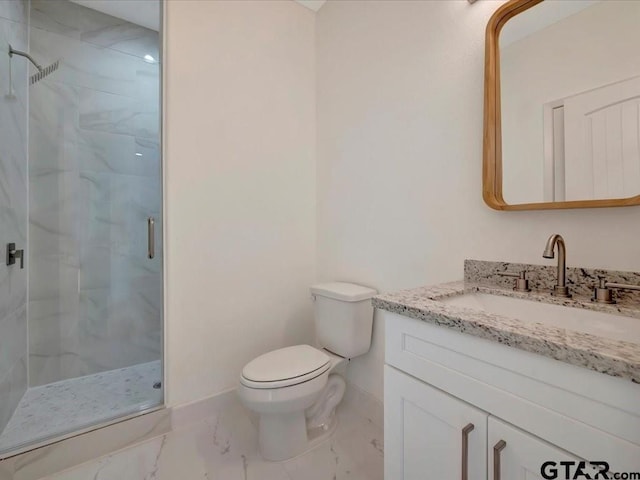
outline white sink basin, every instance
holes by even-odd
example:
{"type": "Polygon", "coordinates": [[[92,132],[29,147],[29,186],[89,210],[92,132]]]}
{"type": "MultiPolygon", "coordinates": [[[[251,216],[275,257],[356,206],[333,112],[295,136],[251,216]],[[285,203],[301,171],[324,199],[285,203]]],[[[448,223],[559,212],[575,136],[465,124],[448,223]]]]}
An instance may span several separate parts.
{"type": "Polygon", "coordinates": [[[568,307],[509,297],[476,292],[457,295],[439,300],[445,303],[451,305],[479,310],[520,320],[529,323],[537,322],[556,327],[590,334],[611,339],[636,343],[640,343],[640,319],[578,308],[568,307]]]}

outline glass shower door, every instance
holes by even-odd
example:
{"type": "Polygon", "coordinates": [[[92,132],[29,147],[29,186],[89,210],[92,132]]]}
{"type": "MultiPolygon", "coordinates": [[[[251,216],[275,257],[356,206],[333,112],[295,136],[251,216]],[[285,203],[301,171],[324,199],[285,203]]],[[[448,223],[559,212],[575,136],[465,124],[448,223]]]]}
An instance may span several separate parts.
{"type": "MultiPolygon", "coordinates": [[[[116,16],[64,0],[12,0],[7,4],[30,20],[21,47],[41,68],[34,66],[26,56],[14,55],[9,60],[16,97],[25,99],[21,104],[23,134],[13,136],[22,139],[24,156],[9,156],[22,167],[23,190],[12,187],[10,205],[18,210],[11,213],[15,234],[2,234],[3,245],[12,241],[25,250],[25,270],[7,266],[0,275],[23,284],[22,302],[5,303],[25,312],[11,334],[20,341],[9,361],[0,355],[0,375],[12,365],[22,365],[11,384],[12,401],[0,403],[0,452],[162,405],[162,184],[160,130],[160,47],[158,27],[143,26],[131,21],[126,8],[116,16]]],[[[7,201],[0,182],[0,209],[7,201]]],[[[9,14],[0,10],[0,22],[9,14]]],[[[17,20],[9,20],[15,30],[17,20]]]]}

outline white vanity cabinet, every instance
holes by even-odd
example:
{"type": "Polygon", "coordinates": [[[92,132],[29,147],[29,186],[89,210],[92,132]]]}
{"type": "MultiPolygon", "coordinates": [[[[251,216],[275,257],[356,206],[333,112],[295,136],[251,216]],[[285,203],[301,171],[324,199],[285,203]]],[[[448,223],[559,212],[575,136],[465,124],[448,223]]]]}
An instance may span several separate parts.
{"type": "Polygon", "coordinates": [[[462,468],[468,468],[468,480],[486,480],[487,415],[486,413],[390,367],[385,366],[385,438],[393,439],[390,445],[385,445],[385,479],[462,479],[462,468]]]}
{"type": "MultiPolygon", "coordinates": [[[[640,386],[629,381],[603,374],[418,320],[382,311],[385,327],[385,480],[545,480],[540,469],[545,462],[557,462],[557,479],[566,479],[561,462],[606,461],[616,472],[640,472],[640,386]],[[467,452],[463,430],[470,423],[474,428],[466,434],[467,452]],[[506,444],[499,454],[493,450],[501,441],[506,444]],[[495,456],[499,460],[500,472],[495,474],[495,456]],[[468,469],[468,477],[462,475],[465,463],[468,469]]],[[[584,471],[595,476],[593,467],[586,466],[584,471]]],[[[546,472],[551,479],[554,473],[552,464],[546,472]]]]}
{"type": "MultiPolygon", "coordinates": [[[[526,433],[493,417],[488,418],[488,478],[506,480],[545,480],[541,473],[541,466],[546,462],[553,461],[558,465],[548,465],[545,469],[545,473],[549,476],[562,470],[562,475],[558,478],[565,478],[564,471],[558,462],[577,462],[582,460],[532,435],[526,433]]],[[[592,475],[593,469],[585,467],[584,472],[592,475]]],[[[570,466],[572,475],[576,469],[570,466]]]]}
{"type": "MultiPolygon", "coordinates": [[[[388,440],[385,451],[386,479],[449,479],[486,480],[488,471],[489,479],[528,480],[544,480],[540,473],[541,465],[547,461],[577,461],[581,459],[505,423],[466,403],[391,367],[385,366],[385,434],[388,440]],[[463,468],[468,472],[464,477],[463,468]]],[[[549,466],[548,474],[552,473],[553,466],[549,466]]]]}

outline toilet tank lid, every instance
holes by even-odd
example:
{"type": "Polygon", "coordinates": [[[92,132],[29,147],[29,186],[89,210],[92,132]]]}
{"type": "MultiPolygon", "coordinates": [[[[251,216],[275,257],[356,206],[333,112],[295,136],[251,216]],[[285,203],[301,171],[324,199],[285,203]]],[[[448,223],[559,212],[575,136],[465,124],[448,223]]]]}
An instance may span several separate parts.
{"type": "Polygon", "coordinates": [[[376,295],[377,291],[373,289],[359,285],[345,282],[334,282],[330,283],[318,284],[310,287],[310,290],[313,295],[316,295],[348,302],[355,302],[369,299],[376,295]]]}

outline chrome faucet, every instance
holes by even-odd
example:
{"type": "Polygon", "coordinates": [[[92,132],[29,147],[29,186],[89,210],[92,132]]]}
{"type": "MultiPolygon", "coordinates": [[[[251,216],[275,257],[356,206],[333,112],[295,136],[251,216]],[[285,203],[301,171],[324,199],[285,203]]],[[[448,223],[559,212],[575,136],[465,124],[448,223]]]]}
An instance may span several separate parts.
{"type": "Polygon", "coordinates": [[[553,288],[551,294],[555,296],[568,298],[572,297],[566,284],[566,248],[564,240],[562,236],[558,234],[553,234],[548,238],[542,257],[552,259],[555,257],[554,252],[555,247],[557,243],[558,249],[557,283],[553,288]]]}

